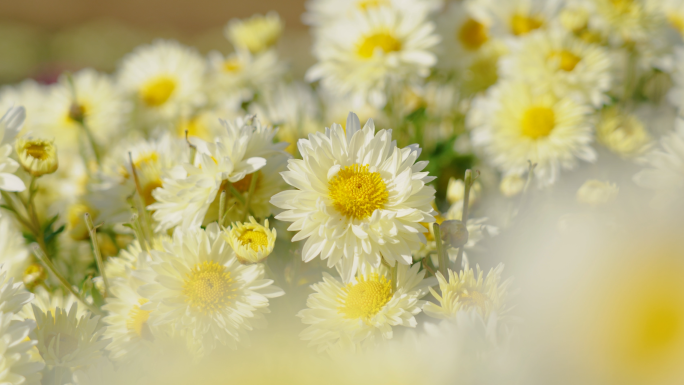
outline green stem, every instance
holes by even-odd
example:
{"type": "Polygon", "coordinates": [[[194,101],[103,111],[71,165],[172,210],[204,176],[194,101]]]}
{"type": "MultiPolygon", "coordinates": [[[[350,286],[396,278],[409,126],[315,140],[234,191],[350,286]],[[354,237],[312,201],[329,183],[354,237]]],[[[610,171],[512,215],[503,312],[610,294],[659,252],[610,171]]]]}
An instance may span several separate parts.
{"type": "MultiPolygon", "coordinates": [[[[465,173],[464,180],[464,194],[461,223],[467,228],[467,222],[469,214],[469,209],[470,191],[473,184],[479,173],[474,177],[472,170],[468,169],[465,173]]],[[[461,245],[458,250],[457,259],[462,261],[465,245],[461,245]]]]}
{"type": "Polygon", "coordinates": [[[93,251],[100,274],[103,280],[105,291],[103,296],[106,298],[109,292],[109,283],[106,275],[103,261],[100,248],[97,239],[97,235],[96,228],[93,224],[92,220],[89,213],[85,213],[84,217],[89,233],[92,245],[93,251]]]}
{"type": "Polygon", "coordinates": [[[444,248],[442,241],[440,225],[434,222],[433,227],[433,231],[436,244],[437,251],[439,262],[439,270],[445,278],[447,276],[448,262],[448,257],[444,248]]]}
{"type": "Polygon", "coordinates": [[[391,267],[391,278],[393,290],[395,294],[398,288],[398,262],[395,261],[395,263],[393,267],[391,267]]]}
{"type": "Polygon", "coordinates": [[[243,222],[245,222],[246,221],[249,214],[250,205],[252,197],[254,193],[255,188],[258,177],[258,171],[257,171],[252,174],[252,177],[250,181],[250,185],[247,198],[246,199],[245,208],[245,212],[243,218],[243,222]]]}

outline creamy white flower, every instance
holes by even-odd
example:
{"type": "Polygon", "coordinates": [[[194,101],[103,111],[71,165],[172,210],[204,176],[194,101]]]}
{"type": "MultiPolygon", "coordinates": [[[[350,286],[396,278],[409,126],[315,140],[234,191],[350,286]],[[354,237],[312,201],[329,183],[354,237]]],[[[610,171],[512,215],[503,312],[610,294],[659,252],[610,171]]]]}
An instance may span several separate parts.
{"type": "Polygon", "coordinates": [[[432,203],[435,190],[425,184],[435,179],[422,171],[427,165],[426,161],[416,162],[421,150],[415,145],[400,149],[391,138],[391,130],[376,131],[373,121],[369,120],[362,130],[357,116],[350,112],[346,126],[346,133],[340,125],[334,124],[323,133],[318,133],[299,141],[298,146],[303,159],[289,160],[288,170],[281,174],[286,182],[298,189],[280,192],[270,200],[276,206],[286,210],[275,217],[280,220],[292,222],[289,231],[298,231],[291,241],[307,239],[302,252],[302,259],[307,262],[320,255],[321,259],[328,259],[328,267],[338,266],[345,281],[349,281],[363,262],[379,268],[382,258],[392,266],[396,263],[408,264],[412,262],[411,252],[425,242],[423,222],[434,222],[432,203]]]}
{"type": "MultiPolygon", "coordinates": [[[[80,301],[71,293],[64,294],[62,289],[59,288],[51,292],[41,286],[39,286],[34,289],[34,296],[30,303],[26,303],[18,313],[18,316],[23,319],[27,319],[36,320],[33,308],[34,306],[44,313],[51,312],[55,314],[57,308],[68,309],[73,305],[78,303],[80,301]]],[[[80,303],[80,308],[77,309],[76,317],[81,317],[87,314],[88,310],[80,303]]]]}
{"type": "Polygon", "coordinates": [[[117,74],[119,83],[124,93],[134,100],[139,110],[153,119],[158,118],[170,119],[179,116],[183,110],[196,105],[203,101],[201,90],[204,84],[205,63],[201,56],[194,50],[183,46],[175,41],[158,40],[149,45],[139,47],[123,59],[117,74]]]}
{"type": "Polygon", "coordinates": [[[651,147],[652,139],[642,120],[637,115],[624,112],[615,107],[610,107],[602,110],[596,129],[596,136],[597,142],[624,158],[633,158],[643,154],[651,147]]]}
{"type": "Polygon", "coordinates": [[[386,94],[389,88],[425,77],[436,61],[433,49],[439,41],[439,37],[434,33],[434,24],[426,18],[426,11],[420,7],[413,6],[400,9],[381,7],[358,13],[351,19],[343,19],[320,30],[315,42],[314,53],[319,62],[306,73],[306,80],[311,81],[321,80],[322,85],[329,91],[341,96],[348,95],[353,97],[355,106],[360,106],[367,102],[380,108],[386,104],[386,94]]]}
{"type": "Polygon", "coordinates": [[[535,92],[533,85],[515,81],[506,81],[492,88],[485,97],[478,98],[474,103],[468,117],[468,125],[472,130],[473,145],[483,148],[489,162],[506,175],[524,175],[528,170],[530,161],[537,164],[535,171],[535,179],[542,185],[551,184],[558,179],[561,169],[571,170],[581,160],[592,162],[596,159],[596,153],[590,145],[593,139],[591,125],[587,115],[590,110],[586,105],[579,104],[569,98],[559,98],[547,92],[535,92]]]}
{"type": "Polygon", "coordinates": [[[45,100],[49,93],[47,86],[42,85],[31,79],[27,79],[18,84],[9,86],[3,86],[0,90],[0,113],[4,112],[13,107],[23,106],[27,112],[25,119],[25,123],[22,130],[16,134],[22,134],[28,131],[34,130],[37,128],[34,120],[35,116],[39,116],[41,111],[45,106],[45,100]]]}
{"type": "Polygon", "coordinates": [[[28,335],[35,328],[35,324],[32,320],[19,321],[15,320],[12,313],[8,313],[0,312],[0,383],[7,384],[37,385],[41,384],[41,375],[40,371],[44,366],[42,363],[33,361],[31,357],[30,351],[37,343],[28,339],[28,335]]]}
{"type": "MultiPolygon", "coordinates": [[[[185,229],[206,223],[205,218],[212,203],[216,208],[211,214],[216,215],[220,203],[215,201],[226,188],[228,183],[235,183],[260,170],[267,164],[267,158],[271,159],[276,155],[281,154],[286,143],[272,143],[276,131],[269,127],[261,125],[258,119],[251,117],[230,122],[222,121],[225,131],[211,144],[195,137],[190,140],[196,148],[196,156],[193,164],[185,164],[171,169],[163,180],[162,187],[153,191],[152,195],[157,202],[147,207],[154,212],[153,217],[158,223],[157,230],[167,230],[180,224],[185,229]]],[[[216,216],[208,218],[208,220],[215,220],[216,216]]],[[[243,191],[248,191],[248,185],[243,191]]]]}
{"type": "Polygon", "coordinates": [[[606,92],[611,88],[611,62],[606,50],[597,45],[589,44],[558,28],[548,30],[538,31],[527,35],[521,39],[520,43],[511,54],[501,60],[501,70],[502,76],[508,79],[518,79],[533,84],[537,87],[551,91],[559,98],[570,97],[575,98],[580,102],[587,102],[597,107],[607,102],[606,92]]]}
{"type": "Polygon", "coordinates": [[[14,283],[14,279],[12,277],[8,277],[8,272],[2,267],[0,275],[0,312],[7,314],[14,314],[20,312],[23,306],[33,298],[33,294],[26,291],[22,283],[14,283]]]}
{"type": "Polygon", "coordinates": [[[12,142],[22,127],[25,119],[26,113],[24,108],[20,106],[9,108],[0,119],[0,190],[16,192],[23,191],[26,187],[23,181],[13,173],[20,167],[18,163],[10,157],[13,151],[12,142]]]}
{"type": "Polygon", "coordinates": [[[394,9],[402,9],[416,7],[422,8],[426,12],[437,11],[441,6],[441,0],[337,0],[309,0],[306,4],[307,11],[301,18],[306,24],[317,27],[323,27],[336,22],[342,19],[349,19],[359,12],[364,12],[383,7],[390,7],[394,9]]]}
{"type": "Polygon", "coordinates": [[[1,270],[7,271],[8,278],[13,278],[14,280],[21,281],[24,273],[31,261],[28,248],[27,248],[23,237],[16,224],[10,216],[4,215],[0,217],[0,250],[2,250],[0,257],[1,270]]]}
{"type": "Polygon", "coordinates": [[[244,20],[236,19],[232,19],[225,28],[224,34],[237,50],[242,50],[250,52],[254,54],[262,52],[274,46],[278,41],[282,33],[284,25],[279,16],[276,12],[270,12],[265,15],[256,14],[249,18],[244,20]]]}
{"type": "Polygon", "coordinates": [[[308,297],[307,308],[297,313],[304,323],[310,325],[299,335],[303,339],[309,341],[309,346],[315,346],[319,352],[327,351],[332,352],[343,350],[356,350],[393,337],[393,326],[416,327],[417,323],[415,317],[421,310],[425,302],[420,300],[427,294],[428,288],[436,283],[434,278],[423,279],[426,271],[420,271],[419,263],[412,266],[398,265],[397,282],[392,282],[390,271],[383,266],[378,269],[367,267],[347,284],[331,275],[324,273],[322,282],[312,285],[315,292],[308,297]]]}
{"type": "Polygon", "coordinates": [[[109,341],[101,338],[105,328],[99,328],[99,316],[93,316],[88,312],[78,318],[78,304],[72,304],[68,312],[61,308],[57,308],[54,313],[50,311],[45,313],[34,305],[33,309],[37,325],[32,335],[32,339],[36,340],[38,350],[46,365],[50,366],[71,368],[85,366],[93,362],[99,358],[109,341]]]}
{"type": "Polygon", "coordinates": [[[656,194],[652,201],[652,204],[659,207],[665,207],[676,200],[681,197],[682,188],[684,187],[684,118],[679,118],[677,122],[677,126],[674,132],[662,136],[660,140],[660,147],[652,150],[645,155],[642,160],[645,164],[646,168],[635,175],[633,179],[640,186],[651,190],[655,190],[656,194]]]}
{"type": "Polygon", "coordinates": [[[664,23],[662,15],[658,10],[659,1],[645,0],[582,0],[588,7],[590,16],[588,25],[590,29],[598,31],[602,36],[607,36],[613,44],[632,43],[641,43],[652,39],[653,35],[664,23]]]}
{"type": "Polygon", "coordinates": [[[533,31],[546,28],[553,24],[563,2],[556,0],[514,0],[504,1],[482,0],[473,0],[468,2],[469,11],[477,16],[484,23],[492,25],[492,34],[497,37],[518,37],[523,36],[533,31]]]}

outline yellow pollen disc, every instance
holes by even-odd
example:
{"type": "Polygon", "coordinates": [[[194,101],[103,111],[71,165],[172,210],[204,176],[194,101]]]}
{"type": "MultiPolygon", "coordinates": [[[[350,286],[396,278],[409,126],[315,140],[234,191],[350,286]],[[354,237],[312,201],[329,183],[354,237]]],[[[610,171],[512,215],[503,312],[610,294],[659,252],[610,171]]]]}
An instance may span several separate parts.
{"type": "Polygon", "coordinates": [[[369,171],[369,165],[362,166],[354,163],[354,165],[341,168],[337,175],[329,181],[329,196],[336,210],[348,218],[363,219],[370,217],[375,210],[382,209],[388,201],[388,194],[386,186],[379,173],[369,171]]]}
{"type": "Polygon", "coordinates": [[[62,358],[74,352],[78,349],[79,343],[78,339],[68,334],[51,332],[46,335],[45,340],[45,344],[48,348],[54,342],[54,351],[58,358],[62,358]]]}
{"type": "Polygon", "coordinates": [[[223,63],[223,71],[227,73],[233,73],[238,72],[243,68],[242,64],[238,58],[230,58],[232,59],[225,60],[223,63]]]}
{"type": "Polygon", "coordinates": [[[161,181],[157,179],[158,180],[153,180],[146,184],[142,188],[142,197],[146,205],[148,206],[156,202],[156,200],[152,194],[154,190],[163,186],[161,181]]]}
{"type": "Polygon", "coordinates": [[[237,239],[242,243],[243,246],[250,247],[254,251],[259,251],[263,248],[268,247],[268,236],[262,231],[255,231],[250,229],[243,232],[237,239]]]}
{"type": "Polygon", "coordinates": [[[555,127],[555,113],[551,108],[545,107],[531,107],[524,113],[521,124],[522,130],[522,134],[530,138],[535,139],[548,136],[555,127]]]}
{"type": "Polygon", "coordinates": [[[484,25],[473,19],[468,19],[457,32],[457,38],[466,49],[473,51],[477,50],[489,40],[487,29],[484,25]]]}
{"type": "Polygon", "coordinates": [[[203,314],[211,314],[225,308],[230,305],[232,299],[236,297],[235,292],[237,290],[232,287],[234,282],[229,271],[226,271],[226,267],[212,261],[210,262],[206,261],[197,264],[192,268],[191,272],[187,274],[183,286],[183,292],[185,299],[193,309],[203,314]]]}
{"type": "Polygon", "coordinates": [[[362,0],[357,3],[357,7],[361,10],[363,11],[367,11],[368,9],[380,7],[380,6],[389,4],[389,1],[385,0],[362,0]]]}
{"type": "Polygon", "coordinates": [[[128,312],[128,318],[126,321],[126,326],[128,330],[135,331],[138,336],[143,336],[143,332],[150,315],[151,311],[145,310],[141,310],[140,306],[148,302],[148,300],[142,298],[138,301],[140,305],[136,305],[128,312]]]}
{"type": "Polygon", "coordinates": [[[149,81],[140,88],[140,98],[148,107],[157,107],[163,105],[171,96],[176,88],[176,81],[169,77],[165,76],[161,76],[149,81]]]}
{"type": "Polygon", "coordinates": [[[581,58],[573,53],[566,50],[553,52],[548,56],[548,60],[556,62],[561,70],[568,72],[572,71],[581,60],[581,58]]]}
{"type": "Polygon", "coordinates": [[[39,143],[31,143],[24,148],[25,152],[34,159],[43,160],[48,159],[49,155],[47,151],[47,144],[39,143]]]}
{"type": "MultiPolygon", "coordinates": [[[[233,186],[238,192],[243,193],[247,193],[249,190],[252,180],[254,173],[252,174],[248,174],[242,179],[234,183],[233,182],[233,186]]],[[[257,174],[257,179],[255,187],[256,191],[259,184],[259,182],[260,178],[257,174]]],[[[258,174],[258,170],[257,173],[258,174]]]]}
{"type": "Polygon", "coordinates": [[[543,26],[544,22],[542,19],[534,16],[529,16],[525,15],[515,14],[511,20],[511,25],[512,33],[517,36],[525,35],[526,34],[543,26]]]}
{"type": "Polygon", "coordinates": [[[479,308],[482,312],[486,312],[486,305],[488,298],[486,295],[474,290],[473,290],[462,293],[459,297],[460,301],[464,307],[469,309],[472,308],[479,308]]]}
{"type": "Polygon", "coordinates": [[[372,58],[375,52],[379,49],[386,53],[399,51],[402,47],[401,42],[388,32],[380,32],[364,37],[358,45],[358,55],[366,59],[372,58]]]}
{"type": "Polygon", "coordinates": [[[393,295],[392,290],[392,284],[391,280],[387,280],[385,276],[380,276],[376,273],[372,273],[368,278],[359,277],[357,284],[348,284],[344,290],[346,293],[346,299],[339,298],[338,301],[341,305],[338,309],[339,314],[344,314],[344,318],[355,319],[361,319],[367,322],[380,311],[384,305],[390,301],[393,295]]]}

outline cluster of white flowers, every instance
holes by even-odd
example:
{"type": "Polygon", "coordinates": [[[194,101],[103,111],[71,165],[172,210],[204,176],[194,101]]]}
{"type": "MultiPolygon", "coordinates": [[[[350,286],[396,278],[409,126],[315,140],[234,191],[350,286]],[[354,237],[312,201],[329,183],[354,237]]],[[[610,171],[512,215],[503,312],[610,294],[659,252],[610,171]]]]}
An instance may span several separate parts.
{"type": "MultiPolygon", "coordinates": [[[[520,235],[534,208],[543,211],[570,196],[573,213],[564,212],[558,222],[558,235],[576,234],[578,225],[639,202],[656,208],[681,207],[684,186],[684,118],[678,118],[684,93],[684,2],[644,0],[309,0],[303,19],[311,28],[315,64],[297,82],[277,48],[285,26],[275,12],[227,23],[225,34],[235,51],[202,54],[175,41],[158,40],[123,57],[113,75],[90,69],[62,74],[53,85],[29,81],[0,88],[0,265],[0,384],[73,384],[138,383],[173,365],[205,365],[225,353],[248,351],[251,339],[291,343],[286,334],[347,363],[369,352],[386,352],[392,346],[434,346],[481,369],[505,355],[523,318],[516,308],[511,273],[525,270],[506,256],[507,239],[520,235]],[[387,345],[398,335],[419,344],[387,345]],[[463,344],[446,348],[438,335],[463,344]],[[165,365],[151,367],[152,358],[161,357],[165,365]]],[[[650,353],[671,340],[684,347],[674,331],[644,333],[643,352],[650,353]]],[[[684,310],[646,322],[646,328],[684,325],[684,310]]],[[[613,229],[620,216],[594,223],[613,229]]]]}

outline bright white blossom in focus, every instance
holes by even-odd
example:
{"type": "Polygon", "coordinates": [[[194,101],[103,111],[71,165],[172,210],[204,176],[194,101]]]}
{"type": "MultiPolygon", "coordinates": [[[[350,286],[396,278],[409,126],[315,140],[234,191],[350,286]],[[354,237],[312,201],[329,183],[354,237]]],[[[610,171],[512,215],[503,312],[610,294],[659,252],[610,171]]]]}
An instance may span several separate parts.
{"type": "Polygon", "coordinates": [[[306,240],[302,253],[303,260],[307,262],[320,255],[321,259],[328,259],[328,267],[338,266],[344,281],[350,281],[360,265],[366,263],[378,268],[382,258],[393,267],[395,263],[408,264],[412,262],[411,252],[425,242],[425,228],[421,222],[434,223],[432,204],[436,190],[426,185],[434,179],[422,171],[428,164],[424,161],[416,162],[421,150],[416,144],[400,150],[392,139],[390,130],[376,131],[373,121],[369,120],[362,130],[357,116],[350,112],[345,129],[335,123],[323,133],[310,134],[309,139],[300,139],[298,146],[302,159],[289,160],[288,171],[282,173],[284,180],[297,189],[280,192],[270,202],[286,211],[276,215],[277,219],[294,223],[287,229],[298,232],[291,241],[306,240]]]}
{"type": "Polygon", "coordinates": [[[425,301],[420,300],[428,293],[428,288],[436,283],[434,278],[423,279],[426,271],[421,271],[418,263],[410,267],[403,265],[398,266],[396,285],[392,280],[389,269],[382,267],[378,269],[365,268],[347,284],[324,272],[322,282],[312,285],[314,292],[307,300],[307,308],[297,314],[308,327],[299,336],[308,341],[310,346],[315,346],[319,352],[327,351],[332,353],[342,350],[356,350],[393,337],[393,326],[417,327],[415,316],[420,313],[425,301]]]}
{"type": "Polygon", "coordinates": [[[529,161],[538,164],[535,170],[535,177],[541,185],[550,184],[557,180],[562,169],[569,170],[575,167],[580,159],[592,163],[596,158],[595,150],[590,146],[593,139],[592,128],[588,119],[589,108],[569,98],[559,98],[547,92],[536,92],[531,85],[516,81],[505,81],[490,89],[485,97],[476,99],[468,118],[468,124],[472,131],[473,145],[483,148],[490,163],[506,175],[516,174],[523,175],[529,170],[529,161]]]}
{"type": "Polygon", "coordinates": [[[150,282],[139,289],[138,293],[149,301],[141,306],[139,310],[150,311],[149,323],[152,327],[169,326],[184,334],[190,348],[208,353],[219,343],[233,348],[248,341],[247,332],[256,327],[265,327],[264,313],[268,313],[269,299],[281,296],[285,293],[273,284],[272,280],[266,278],[263,264],[241,265],[229,245],[224,241],[217,223],[211,223],[206,230],[197,228],[183,231],[179,228],[174,232],[173,243],[164,243],[164,251],[152,251],[150,282]]]}
{"type": "Polygon", "coordinates": [[[348,95],[353,97],[355,106],[360,106],[367,102],[378,107],[385,106],[388,89],[407,82],[411,82],[428,75],[430,69],[436,62],[436,56],[432,51],[439,41],[439,37],[434,33],[435,25],[427,19],[425,10],[417,6],[400,9],[385,7],[374,8],[364,12],[355,13],[354,18],[337,22],[322,28],[314,46],[314,54],[319,61],[306,73],[306,79],[311,82],[319,80],[326,89],[340,96],[348,95]]]}

